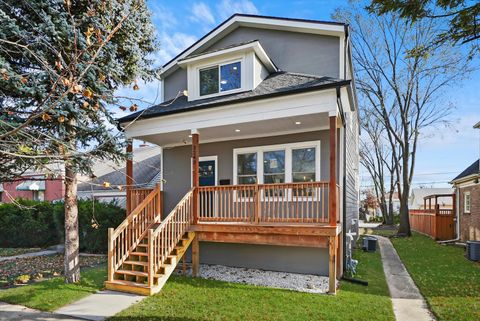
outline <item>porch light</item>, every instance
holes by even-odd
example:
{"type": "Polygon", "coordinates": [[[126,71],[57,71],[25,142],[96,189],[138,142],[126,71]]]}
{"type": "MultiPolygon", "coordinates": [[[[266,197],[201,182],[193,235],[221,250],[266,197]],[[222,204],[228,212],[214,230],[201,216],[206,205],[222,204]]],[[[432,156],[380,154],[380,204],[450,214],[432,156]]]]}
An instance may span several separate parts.
{"type": "Polygon", "coordinates": [[[295,125],[301,125],[301,121],[297,121],[296,120],[295,125]]]}
{"type": "Polygon", "coordinates": [[[223,85],[227,84],[227,81],[225,80],[221,80],[220,84],[221,83],[223,85]]]}
{"type": "Polygon", "coordinates": [[[242,130],[238,129],[235,129],[235,132],[240,132],[242,130]]]}

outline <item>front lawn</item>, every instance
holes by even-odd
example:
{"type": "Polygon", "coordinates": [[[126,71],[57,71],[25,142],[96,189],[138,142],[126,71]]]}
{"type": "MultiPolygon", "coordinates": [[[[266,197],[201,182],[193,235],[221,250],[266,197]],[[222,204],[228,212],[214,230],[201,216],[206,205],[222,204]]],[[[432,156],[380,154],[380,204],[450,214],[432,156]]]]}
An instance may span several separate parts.
{"type": "Polygon", "coordinates": [[[21,305],[45,311],[53,311],[65,305],[78,300],[101,289],[106,278],[106,266],[84,269],[81,274],[81,282],[78,284],[65,284],[63,277],[59,277],[29,285],[21,286],[5,290],[0,290],[0,300],[8,303],[21,305]]]}
{"type": "Polygon", "coordinates": [[[336,296],[302,293],[287,290],[275,289],[203,279],[194,279],[186,277],[172,276],[160,293],[148,298],[115,316],[109,321],[142,320],[253,320],[290,320],[294,321],[309,320],[394,320],[392,307],[379,253],[365,253],[358,251],[355,255],[359,262],[357,278],[370,281],[368,287],[342,281],[340,290],[336,296]]]}
{"type": "Polygon", "coordinates": [[[41,249],[39,248],[0,248],[0,257],[6,257],[19,255],[29,253],[41,251],[41,249]]]}
{"type": "Polygon", "coordinates": [[[452,246],[440,245],[428,237],[415,233],[409,238],[391,238],[393,244],[410,274],[429,304],[432,310],[439,320],[465,321],[480,320],[480,264],[469,261],[464,257],[464,249],[452,246]]]}

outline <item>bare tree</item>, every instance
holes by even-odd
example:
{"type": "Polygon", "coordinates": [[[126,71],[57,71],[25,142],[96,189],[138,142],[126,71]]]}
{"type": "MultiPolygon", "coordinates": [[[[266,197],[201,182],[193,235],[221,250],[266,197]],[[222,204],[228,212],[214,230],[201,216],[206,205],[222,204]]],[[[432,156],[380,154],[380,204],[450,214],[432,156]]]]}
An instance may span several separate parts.
{"type": "MultiPolygon", "coordinates": [[[[399,234],[410,235],[408,200],[414,172],[418,146],[423,133],[428,127],[446,125],[453,106],[442,99],[445,89],[456,84],[470,73],[468,58],[457,48],[446,46],[427,46],[438,33],[437,26],[430,20],[418,20],[414,24],[408,23],[395,14],[387,14],[380,16],[373,15],[355,3],[352,3],[348,10],[338,10],[335,17],[349,23],[352,30],[352,49],[356,78],[359,94],[360,106],[379,122],[385,130],[386,140],[390,146],[392,160],[399,160],[389,163],[393,167],[397,190],[400,202],[400,221],[399,234]]],[[[369,128],[363,127],[368,132],[369,128]]]]}

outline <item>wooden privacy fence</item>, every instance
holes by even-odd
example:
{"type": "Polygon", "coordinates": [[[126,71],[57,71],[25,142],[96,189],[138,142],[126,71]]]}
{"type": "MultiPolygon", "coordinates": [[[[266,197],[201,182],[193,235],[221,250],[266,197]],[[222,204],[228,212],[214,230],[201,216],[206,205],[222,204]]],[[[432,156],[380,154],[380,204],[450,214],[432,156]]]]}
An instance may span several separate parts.
{"type": "Polygon", "coordinates": [[[455,213],[453,209],[440,209],[438,204],[434,209],[418,209],[409,211],[410,223],[411,229],[423,234],[425,234],[436,240],[449,240],[455,238],[454,221],[455,217],[455,213]]]}

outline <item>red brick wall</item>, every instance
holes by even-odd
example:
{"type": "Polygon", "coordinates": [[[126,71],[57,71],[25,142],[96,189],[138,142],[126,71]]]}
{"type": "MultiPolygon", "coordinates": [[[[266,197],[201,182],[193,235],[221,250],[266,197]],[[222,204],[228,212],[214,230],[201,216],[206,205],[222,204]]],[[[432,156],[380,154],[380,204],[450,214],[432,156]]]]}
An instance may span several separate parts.
{"type": "MultiPolygon", "coordinates": [[[[14,182],[4,182],[3,184],[4,192],[2,192],[2,197],[1,202],[6,203],[11,203],[13,198],[14,199],[20,198],[29,200],[33,199],[33,191],[19,191],[15,188],[24,181],[16,181],[14,182]]],[[[45,182],[44,201],[51,201],[55,200],[62,199],[64,195],[64,185],[62,179],[54,179],[50,180],[46,180],[45,182]]]]}
{"type": "Polygon", "coordinates": [[[460,236],[462,241],[475,240],[480,241],[480,184],[476,184],[471,186],[459,188],[460,195],[459,196],[459,205],[460,227],[460,236]],[[470,192],[471,198],[471,209],[470,213],[465,213],[464,208],[464,192],[470,192]]]}

